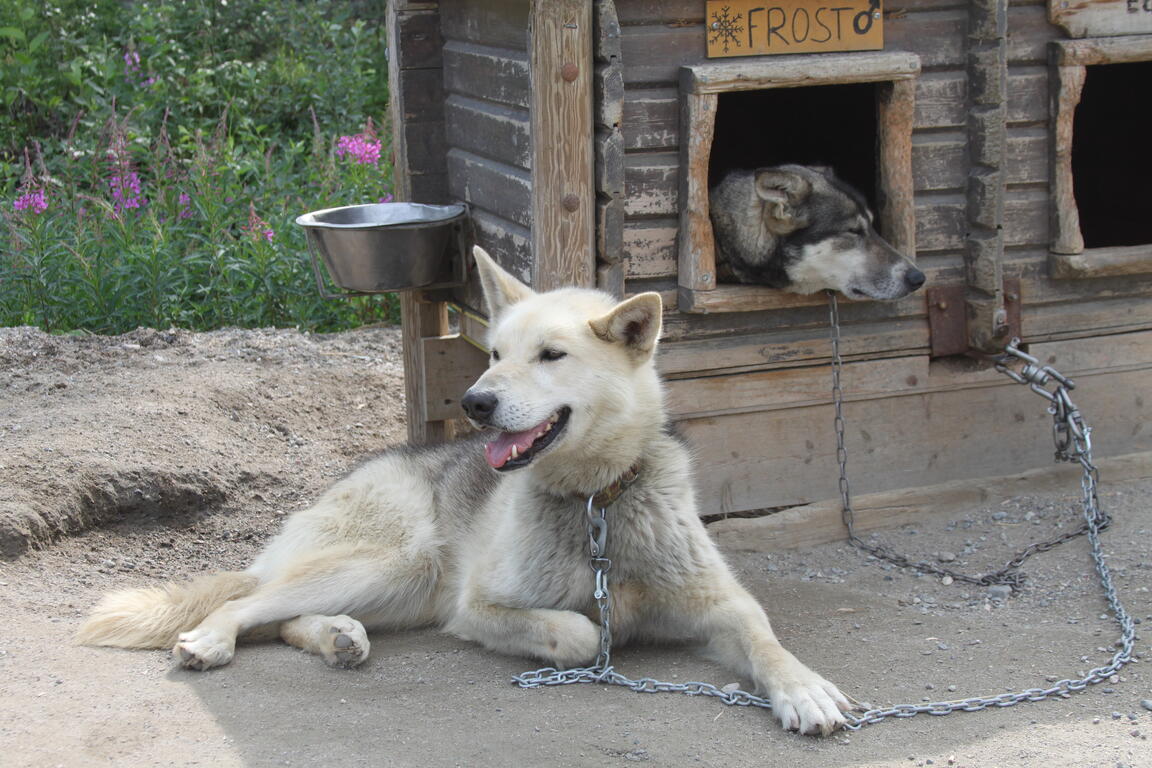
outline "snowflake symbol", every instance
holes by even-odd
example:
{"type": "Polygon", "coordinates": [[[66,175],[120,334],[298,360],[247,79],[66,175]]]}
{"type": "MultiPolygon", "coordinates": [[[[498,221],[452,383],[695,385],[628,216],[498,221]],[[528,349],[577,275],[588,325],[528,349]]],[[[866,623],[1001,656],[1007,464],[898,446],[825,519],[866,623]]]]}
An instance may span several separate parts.
{"type": "Polygon", "coordinates": [[[739,48],[741,44],[738,35],[745,30],[741,22],[742,14],[738,13],[734,15],[730,15],[730,7],[724,5],[719,12],[713,12],[710,26],[711,34],[710,44],[715,45],[722,45],[725,53],[729,52],[729,43],[739,48]]]}

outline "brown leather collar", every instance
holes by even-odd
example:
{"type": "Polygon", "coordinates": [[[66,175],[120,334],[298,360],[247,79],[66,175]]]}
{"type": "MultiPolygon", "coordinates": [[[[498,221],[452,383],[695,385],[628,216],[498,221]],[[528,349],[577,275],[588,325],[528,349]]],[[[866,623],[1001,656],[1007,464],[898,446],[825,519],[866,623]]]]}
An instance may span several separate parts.
{"type": "Polygon", "coordinates": [[[618,500],[625,490],[635,482],[639,474],[639,462],[633,465],[622,475],[610,484],[592,496],[591,501],[593,508],[601,509],[606,508],[618,500]]]}

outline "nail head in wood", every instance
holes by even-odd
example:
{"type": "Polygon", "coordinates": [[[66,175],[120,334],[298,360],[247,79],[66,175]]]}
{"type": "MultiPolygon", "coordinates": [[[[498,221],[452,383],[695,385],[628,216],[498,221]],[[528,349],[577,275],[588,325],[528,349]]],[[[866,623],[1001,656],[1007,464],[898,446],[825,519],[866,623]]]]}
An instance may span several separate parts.
{"type": "Polygon", "coordinates": [[[570,193],[563,198],[562,203],[565,210],[569,212],[575,212],[579,207],[579,199],[577,195],[570,193]]]}
{"type": "Polygon", "coordinates": [[[573,63],[567,63],[562,66],[561,73],[562,77],[565,82],[573,82],[577,77],[579,73],[579,69],[577,65],[573,63]]]}

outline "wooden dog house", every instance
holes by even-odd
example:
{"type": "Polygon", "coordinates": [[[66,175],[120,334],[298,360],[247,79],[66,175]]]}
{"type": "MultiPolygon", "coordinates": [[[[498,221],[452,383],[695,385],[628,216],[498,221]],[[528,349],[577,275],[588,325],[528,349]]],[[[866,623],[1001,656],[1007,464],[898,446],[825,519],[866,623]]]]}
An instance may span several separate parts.
{"type": "MultiPolygon", "coordinates": [[[[477,241],[506,267],[540,290],[577,283],[624,295],[654,289],[666,300],[665,332],[659,357],[674,417],[697,452],[701,506],[707,514],[800,504],[836,495],[826,298],[716,282],[707,189],[718,168],[785,162],[830,163],[872,199],[882,235],[918,260],[928,287],[897,302],[843,302],[841,308],[854,490],[867,492],[1014,473],[1051,462],[1050,422],[1036,396],[969,354],[996,352],[1016,333],[1034,355],[1078,380],[1077,400],[1095,431],[1098,456],[1149,450],[1152,352],[1152,126],[1142,101],[1152,79],[1152,11],[1128,0],[1089,2],[905,0],[860,5],[884,22],[880,50],[707,58],[707,39],[726,24],[706,0],[390,0],[390,50],[397,198],[426,203],[467,202],[477,241]]],[[[459,289],[405,293],[403,306],[410,434],[418,442],[450,435],[462,393],[484,367],[482,306],[474,283],[459,289]]],[[[789,0],[778,5],[818,11],[819,0],[789,0]]]]}

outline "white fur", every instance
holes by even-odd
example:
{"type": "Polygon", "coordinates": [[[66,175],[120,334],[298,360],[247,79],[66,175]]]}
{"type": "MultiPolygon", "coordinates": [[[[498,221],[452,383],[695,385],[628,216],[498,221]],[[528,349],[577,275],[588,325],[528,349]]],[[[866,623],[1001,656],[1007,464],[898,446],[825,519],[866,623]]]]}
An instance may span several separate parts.
{"type": "MultiPolygon", "coordinates": [[[[494,422],[508,431],[531,428],[565,405],[572,410],[566,429],[525,468],[498,474],[483,464],[479,440],[424,452],[396,451],[373,460],[334,486],[311,508],[296,514],[245,573],[258,584],[244,595],[221,601],[207,616],[194,616],[175,645],[174,656],[187,668],[204,669],[231,661],[238,635],[271,624],[286,641],[320,655],[335,666],[354,666],[368,655],[365,629],[434,625],[500,652],[536,657],[561,667],[592,662],[600,641],[587,550],[583,500],[637,465],[640,475],[609,509],[614,638],[620,643],[639,638],[696,642],[771,698],[775,714],[787,728],[826,734],[843,724],[849,702],[839,691],[779,645],[763,610],[734,577],[698,519],[688,450],[664,431],[663,395],[652,359],[661,324],[659,298],[650,293],[618,304],[604,293],[571,289],[536,295],[479,252],[477,260],[494,318],[490,342],[500,355],[474,387],[500,395],[494,422]],[[567,353],[561,360],[540,360],[544,347],[567,353]]],[[[104,620],[97,609],[84,636],[85,642],[118,644],[98,631],[104,620]]]]}

